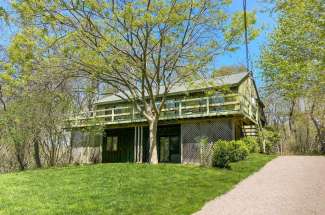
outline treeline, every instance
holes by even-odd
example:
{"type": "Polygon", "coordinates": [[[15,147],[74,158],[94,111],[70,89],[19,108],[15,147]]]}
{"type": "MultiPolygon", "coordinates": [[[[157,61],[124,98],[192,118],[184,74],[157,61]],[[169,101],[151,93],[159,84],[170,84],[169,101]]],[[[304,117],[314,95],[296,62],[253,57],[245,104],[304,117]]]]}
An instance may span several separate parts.
{"type": "MultiPolygon", "coordinates": [[[[194,1],[190,0],[176,1],[51,1],[18,0],[8,3],[9,12],[0,6],[0,16],[17,30],[10,43],[3,51],[3,58],[0,65],[1,105],[1,123],[0,127],[2,152],[9,153],[0,158],[9,161],[9,165],[18,165],[21,170],[31,166],[51,166],[66,162],[69,158],[69,152],[60,152],[69,144],[63,129],[66,125],[67,114],[77,113],[91,109],[95,93],[94,89],[102,89],[102,85],[98,86],[98,82],[107,84],[112,92],[119,92],[118,97],[132,101],[134,106],[146,119],[149,127],[150,163],[158,164],[157,141],[157,132],[158,120],[167,95],[174,87],[209,75],[208,71],[217,56],[237,50],[243,42],[244,29],[242,19],[244,15],[242,11],[230,12],[231,2],[227,0],[217,1],[206,0],[194,1]]],[[[246,11],[248,41],[255,39],[259,32],[255,27],[256,19],[255,12],[246,11]]]]}
{"type": "Polygon", "coordinates": [[[66,164],[72,162],[72,156],[71,133],[69,132],[70,124],[69,118],[78,113],[81,109],[86,110],[88,106],[95,98],[95,94],[91,92],[87,93],[86,86],[91,87],[92,82],[85,78],[67,77],[59,71],[56,71],[52,69],[44,70],[40,75],[36,70],[29,76],[24,76],[24,78],[16,79],[2,75],[1,90],[2,107],[0,109],[0,172],[11,171],[19,169],[24,170],[28,168],[38,168],[66,164]]]}
{"type": "Polygon", "coordinates": [[[264,47],[261,57],[260,62],[265,84],[265,98],[266,112],[268,123],[281,134],[281,139],[280,152],[285,153],[296,153],[300,154],[311,153],[325,153],[325,54],[324,50],[325,44],[325,32],[323,27],[325,23],[324,10],[324,5],[322,1],[318,0],[289,0],[285,1],[275,1],[275,6],[273,11],[277,14],[278,23],[274,31],[270,36],[268,45],[264,47]]]}
{"type": "MultiPolygon", "coordinates": [[[[12,37],[8,46],[0,49],[0,171],[8,171],[33,167],[52,166],[71,162],[71,145],[65,128],[69,127],[69,116],[84,111],[90,110],[98,91],[113,92],[121,92],[124,97],[133,101],[137,110],[146,117],[150,131],[151,163],[158,163],[156,135],[158,120],[167,94],[176,85],[209,76],[208,71],[214,63],[217,56],[234,51],[243,43],[243,12],[228,13],[229,1],[169,1],[139,1],[114,3],[109,1],[41,1],[19,0],[9,4],[15,15],[11,16],[0,6],[0,17],[17,29],[17,33],[12,37]],[[99,83],[106,83],[110,88],[104,87],[99,83]],[[162,96],[158,101],[157,94],[162,96]]],[[[324,5],[321,0],[274,1],[278,24],[271,36],[268,44],[263,50],[260,62],[265,84],[266,113],[270,124],[281,133],[282,143],[278,148],[280,152],[307,153],[316,153],[325,152],[324,129],[325,86],[324,61],[325,33],[324,29],[324,5]]],[[[256,17],[254,13],[247,13],[248,38],[252,41],[258,34],[256,27],[256,17]]]]}
{"type": "Polygon", "coordinates": [[[66,164],[72,162],[72,147],[69,129],[71,128],[69,118],[79,114],[81,110],[84,111],[90,110],[93,102],[96,98],[97,94],[98,82],[88,75],[78,70],[78,68],[72,68],[69,63],[60,58],[61,53],[62,44],[56,44],[51,40],[29,28],[26,28],[15,35],[7,48],[1,50],[0,79],[0,172],[46,167],[66,164]]]}

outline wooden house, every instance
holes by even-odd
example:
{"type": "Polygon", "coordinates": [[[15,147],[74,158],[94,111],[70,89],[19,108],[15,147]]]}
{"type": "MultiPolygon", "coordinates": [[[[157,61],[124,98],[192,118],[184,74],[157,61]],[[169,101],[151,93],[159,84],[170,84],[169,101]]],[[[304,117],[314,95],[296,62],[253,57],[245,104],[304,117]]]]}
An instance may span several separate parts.
{"type": "MultiPolygon", "coordinates": [[[[157,140],[159,162],[183,163],[199,163],[203,152],[199,141],[205,137],[211,144],[219,139],[231,140],[240,138],[249,135],[255,135],[265,122],[263,107],[254,81],[248,73],[242,72],[218,77],[206,84],[197,83],[190,86],[180,85],[173,88],[168,95],[168,98],[159,119],[157,140]]],[[[82,114],[72,119],[73,126],[72,138],[77,144],[83,141],[95,141],[100,148],[102,162],[147,162],[149,158],[149,136],[148,125],[145,118],[139,114],[131,103],[115,95],[110,95],[102,98],[97,101],[92,112],[82,114]],[[82,133],[82,129],[88,126],[99,127],[102,133],[93,138],[82,133]]]]}

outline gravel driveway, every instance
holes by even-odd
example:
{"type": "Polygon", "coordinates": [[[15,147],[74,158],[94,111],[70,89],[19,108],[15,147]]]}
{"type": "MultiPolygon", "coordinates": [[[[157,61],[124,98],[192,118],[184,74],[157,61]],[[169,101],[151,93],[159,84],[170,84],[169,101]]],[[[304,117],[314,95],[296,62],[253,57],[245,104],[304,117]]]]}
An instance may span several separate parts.
{"type": "Polygon", "coordinates": [[[265,167],[245,180],[238,184],[235,188],[224,195],[209,202],[198,212],[194,214],[197,215],[271,215],[325,215],[325,157],[317,156],[281,156],[268,163],[265,167]]]}

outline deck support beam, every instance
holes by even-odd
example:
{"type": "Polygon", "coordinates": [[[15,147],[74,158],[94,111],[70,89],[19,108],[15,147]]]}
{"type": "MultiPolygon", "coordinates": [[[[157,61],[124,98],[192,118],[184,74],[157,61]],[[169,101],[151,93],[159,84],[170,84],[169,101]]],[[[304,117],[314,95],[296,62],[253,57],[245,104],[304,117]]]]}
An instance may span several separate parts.
{"type": "Polygon", "coordinates": [[[209,106],[210,106],[209,102],[209,98],[206,98],[206,103],[207,113],[209,116],[210,110],[209,106]]]}
{"type": "Polygon", "coordinates": [[[143,162],[143,126],[136,126],[134,132],[134,162],[141,163],[143,162]]]}

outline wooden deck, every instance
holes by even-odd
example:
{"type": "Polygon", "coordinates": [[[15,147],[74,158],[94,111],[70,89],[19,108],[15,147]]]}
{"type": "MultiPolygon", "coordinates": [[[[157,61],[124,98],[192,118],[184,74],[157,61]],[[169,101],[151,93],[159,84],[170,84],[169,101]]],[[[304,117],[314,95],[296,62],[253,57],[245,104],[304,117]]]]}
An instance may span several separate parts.
{"type": "MultiPolygon", "coordinates": [[[[177,120],[181,119],[213,117],[236,115],[240,115],[250,120],[254,124],[258,124],[260,114],[256,104],[253,104],[246,96],[238,94],[229,94],[221,96],[210,96],[198,98],[189,98],[178,100],[167,100],[165,106],[162,110],[159,120],[177,120]]],[[[105,109],[98,109],[93,111],[80,113],[76,116],[68,117],[72,127],[82,127],[100,125],[132,124],[136,123],[145,122],[146,120],[134,107],[134,106],[130,104],[128,105],[121,105],[105,109]]]]}

